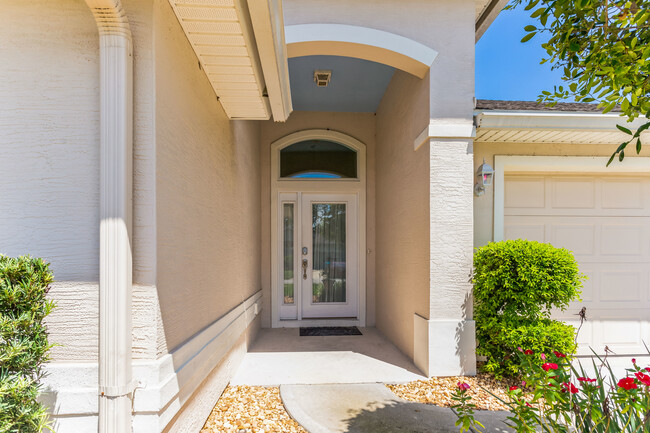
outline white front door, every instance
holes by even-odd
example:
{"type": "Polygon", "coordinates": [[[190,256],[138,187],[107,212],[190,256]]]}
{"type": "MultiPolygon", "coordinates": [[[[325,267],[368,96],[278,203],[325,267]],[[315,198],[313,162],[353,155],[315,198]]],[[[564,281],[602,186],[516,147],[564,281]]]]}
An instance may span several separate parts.
{"type": "Polygon", "coordinates": [[[279,275],[281,275],[284,291],[280,307],[280,318],[286,320],[322,318],[358,318],[359,262],[358,204],[358,194],[282,193],[279,201],[280,207],[279,211],[282,216],[279,237],[282,241],[279,275]]]}

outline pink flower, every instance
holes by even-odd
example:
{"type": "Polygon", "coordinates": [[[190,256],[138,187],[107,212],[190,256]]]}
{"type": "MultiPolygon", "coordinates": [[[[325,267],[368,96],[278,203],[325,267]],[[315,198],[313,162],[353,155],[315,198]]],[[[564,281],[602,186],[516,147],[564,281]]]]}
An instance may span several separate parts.
{"type": "Polygon", "coordinates": [[[526,385],[526,381],[522,381],[522,385],[520,386],[525,387],[526,385]]]}
{"type": "Polygon", "coordinates": [[[627,390],[636,389],[638,388],[635,382],[634,378],[628,377],[622,379],[616,384],[620,387],[627,390]]]}
{"type": "Polygon", "coordinates": [[[458,388],[464,391],[468,390],[471,388],[469,384],[464,382],[458,382],[457,384],[458,388]]]}
{"type": "Polygon", "coordinates": [[[542,360],[546,360],[546,355],[543,353],[541,353],[540,357],[542,360]]]}
{"type": "Polygon", "coordinates": [[[638,373],[635,373],[636,378],[642,383],[647,386],[650,386],[650,376],[641,372],[636,372],[638,373]]]}
{"type": "Polygon", "coordinates": [[[518,347],[517,350],[521,352],[523,352],[523,349],[520,347],[518,347]]]}
{"type": "Polygon", "coordinates": [[[562,392],[565,392],[570,391],[571,394],[575,394],[579,392],[578,388],[576,387],[571,383],[565,382],[566,383],[562,383],[562,392]]]}
{"type": "Polygon", "coordinates": [[[558,365],[555,363],[544,363],[542,366],[543,369],[547,372],[552,369],[552,370],[556,370],[558,369],[558,365]]]}
{"type": "Polygon", "coordinates": [[[636,365],[636,359],[635,358],[631,358],[633,359],[631,360],[634,365],[636,365]]]}
{"type": "Polygon", "coordinates": [[[561,358],[565,358],[566,356],[566,355],[562,353],[557,351],[553,351],[553,353],[554,353],[556,357],[561,358]]]}
{"type": "Polygon", "coordinates": [[[532,355],[534,352],[532,350],[528,349],[524,351],[524,354],[527,355],[532,355]]]}

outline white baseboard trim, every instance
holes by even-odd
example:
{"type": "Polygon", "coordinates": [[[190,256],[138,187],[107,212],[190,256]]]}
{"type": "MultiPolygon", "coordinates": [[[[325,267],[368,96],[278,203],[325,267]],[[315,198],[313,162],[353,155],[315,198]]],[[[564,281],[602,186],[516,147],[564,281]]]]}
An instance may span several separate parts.
{"type": "MultiPolygon", "coordinates": [[[[134,425],[138,425],[138,433],[161,432],[184,406],[198,388],[235,344],[260,312],[262,307],[262,294],[260,290],[219,319],[171,352],[156,360],[134,360],[133,365],[133,376],[137,384],[133,402],[134,425]]],[[[75,424],[78,428],[81,418],[87,418],[88,423],[94,423],[95,431],[98,409],[98,364],[90,363],[49,363],[45,368],[47,375],[44,381],[44,391],[40,399],[49,406],[56,422],[60,419],[57,433],[66,433],[67,418],[76,418],[75,424]]]]}

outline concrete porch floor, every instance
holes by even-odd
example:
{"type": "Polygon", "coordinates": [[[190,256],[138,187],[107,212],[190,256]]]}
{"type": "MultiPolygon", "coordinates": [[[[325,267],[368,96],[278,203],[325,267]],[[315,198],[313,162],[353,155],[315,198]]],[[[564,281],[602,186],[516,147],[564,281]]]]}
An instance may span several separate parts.
{"type": "Polygon", "coordinates": [[[426,378],[415,366],[407,356],[402,353],[379,332],[374,328],[359,328],[364,335],[358,336],[299,336],[299,328],[277,328],[275,329],[262,329],[231,381],[231,385],[274,386],[296,384],[378,383],[403,383],[426,378]]]}

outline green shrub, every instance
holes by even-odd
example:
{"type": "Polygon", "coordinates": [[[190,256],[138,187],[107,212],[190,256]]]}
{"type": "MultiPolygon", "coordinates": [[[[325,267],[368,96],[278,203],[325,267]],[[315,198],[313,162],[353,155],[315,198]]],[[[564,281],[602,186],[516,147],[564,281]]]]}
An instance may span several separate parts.
{"type": "Polygon", "coordinates": [[[37,400],[40,390],[40,380],[43,375],[42,366],[48,359],[48,353],[51,346],[48,342],[47,333],[43,320],[51,311],[54,306],[53,302],[45,299],[53,276],[49,269],[49,263],[27,256],[12,258],[0,255],[0,433],[18,432],[23,433],[41,432],[48,424],[48,416],[46,410],[37,400]]]}
{"type": "Polygon", "coordinates": [[[519,347],[524,347],[537,353],[555,350],[570,354],[575,352],[575,329],[571,326],[549,318],[552,308],[564,310],[571,301],[578,298],[585,277],[579,272],[577,263],[569,251],[533,241],[512,240],[489,244],[477,250],[474,256],[474,314],[478,344],[477,354],[488,358],[482,369],[498,376],[513,376],[518,374],[520,365],[516,352],[519,347]]]}

